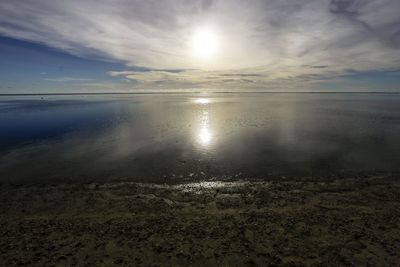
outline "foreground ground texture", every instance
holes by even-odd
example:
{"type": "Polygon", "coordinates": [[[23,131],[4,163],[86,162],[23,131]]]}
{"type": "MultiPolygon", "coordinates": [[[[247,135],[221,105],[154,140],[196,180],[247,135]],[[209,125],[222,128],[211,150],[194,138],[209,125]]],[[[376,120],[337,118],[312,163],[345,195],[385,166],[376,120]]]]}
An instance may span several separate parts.
{"type": "Polygon", "coordinates": [[[56,185],[28,186],[0,185],[0,266],[24,265],[31,266],[400,266],[400,180],[394,176],[376,177],[326,181],[248,182],[208,182],[178,185],[151,185],[128,183],[73,185],[56,185]]]}

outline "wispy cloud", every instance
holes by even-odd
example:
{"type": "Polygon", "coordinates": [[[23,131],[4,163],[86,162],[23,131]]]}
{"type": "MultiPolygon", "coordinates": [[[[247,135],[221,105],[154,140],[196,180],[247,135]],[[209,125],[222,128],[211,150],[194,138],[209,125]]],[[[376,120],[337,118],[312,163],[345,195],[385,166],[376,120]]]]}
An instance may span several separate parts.
{"type": "MultiPolygon", "coordinates": [[[[302,76],[295,77],[277,76],[272,77],[260,69],[258,73],[244,72],[247,70],[231,70],[229,74],[225,71],[216,71],[192,70],[182,71],[178,73],[154,70],[145,72],[125,71],[117,72],[115,71],[109,72],[109,75],[116,77],[124,77],[129,80],[134,81],[136,86],[143,89],[156,89],[161,87],[171,89],[208,89],[212,91],[230,91],[248,89],[258,90],[262,89],[275,90],[301,90],[310,89],[310,79],[302,76]]],[[[312,82],[322,81],[328,79],[324,76],[316,74],[312,82]]],[[[252,71],[258,71],[253,68],[252,71]]]]}
{"type": "Polygon", "coordinates": [[[103,0],[71,1],[52,0],[20,1],[3,1],[0,5],[0,35],[42,43],[78,56],[121,62],[128,66],[145,66],[137,72],[109,72],[113,76],[121,76],[141,84],[156,85],[160,83],[185,86],[194,85],[246,85],[272,84],[285,81],[297,82],[316,81],[347,74],[347,70],[362,71],[399,69],[400,63],[400,1],[396,0],[258,0],[251,1],[233,0],[160,0],[117,0],[112,2],[103,0]],[[189,40],[197,27],[209,27],[214,29],[220,41],[220,49],[215,58],[205,63],[195,59],[190,55],[189,40]]]}
{"type": "Polygon", "coordinates": [[[57,77],[55,78],[43,78],[42,80],[54,82],[80,82],[91,81],[92,79],[81,78],[69,77],[57,77]]]}

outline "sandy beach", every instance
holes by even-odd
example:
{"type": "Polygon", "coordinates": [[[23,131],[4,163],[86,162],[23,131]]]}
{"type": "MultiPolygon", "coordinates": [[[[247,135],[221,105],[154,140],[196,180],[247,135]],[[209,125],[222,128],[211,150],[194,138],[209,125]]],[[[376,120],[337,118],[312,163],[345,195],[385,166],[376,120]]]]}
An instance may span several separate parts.
{"type": "Polygon", "coordinates": [[[237,266],[400,266],[400,183],[397,175],[375,175],[369,177],[322,181],[304,179],[297,181],[266,181],[206,182],[171,185],[159,185],[131,183],[32,185],[0,185],[0,266],[237,266]]]}

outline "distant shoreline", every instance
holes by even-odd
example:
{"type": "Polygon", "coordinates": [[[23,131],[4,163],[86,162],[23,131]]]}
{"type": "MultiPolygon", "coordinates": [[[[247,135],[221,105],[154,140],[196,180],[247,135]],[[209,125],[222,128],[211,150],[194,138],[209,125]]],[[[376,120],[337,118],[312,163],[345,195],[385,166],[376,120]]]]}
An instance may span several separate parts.
{"type": "Polygon", "coordinates": [[[177,95],[184,94],[182,95],[199,94],[211,94],[209,95],[216,94],[368,94],[391,95],[399,95],[400,92],[353,92],[355,91],[349,92],[335,92],[331,91],[325,92],[307,92],[303,91],[297,92],[292,91],[276,92],[267,91],[261,92],[252,91],[250,92],[240,92],[228,91],[208,92],[196,91],[194,92],[105,92],[93,93],[89,92],[79,93],[24,93],[20,94],[14,93],[16,94],[10,93],[0,94],[0,97],[5,96],[63,96],[86,95],[159,95],[177,95]]]}

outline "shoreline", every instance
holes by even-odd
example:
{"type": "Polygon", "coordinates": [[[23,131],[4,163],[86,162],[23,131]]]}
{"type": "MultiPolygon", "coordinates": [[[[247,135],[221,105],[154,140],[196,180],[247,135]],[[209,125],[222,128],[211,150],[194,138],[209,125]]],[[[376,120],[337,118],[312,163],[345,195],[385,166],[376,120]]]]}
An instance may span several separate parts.
{"type": "Polygon", "coordinates": [[[325,181],[222,181],[162,185],[128,182],[96,184],[32,185],[0,185],[0,265],[59,266],[218,266],[382,266],[396,266],[400,260],[400,222],[400,182],[397,176],[377,176],[365,178],[354,178],[325,181]]]}

